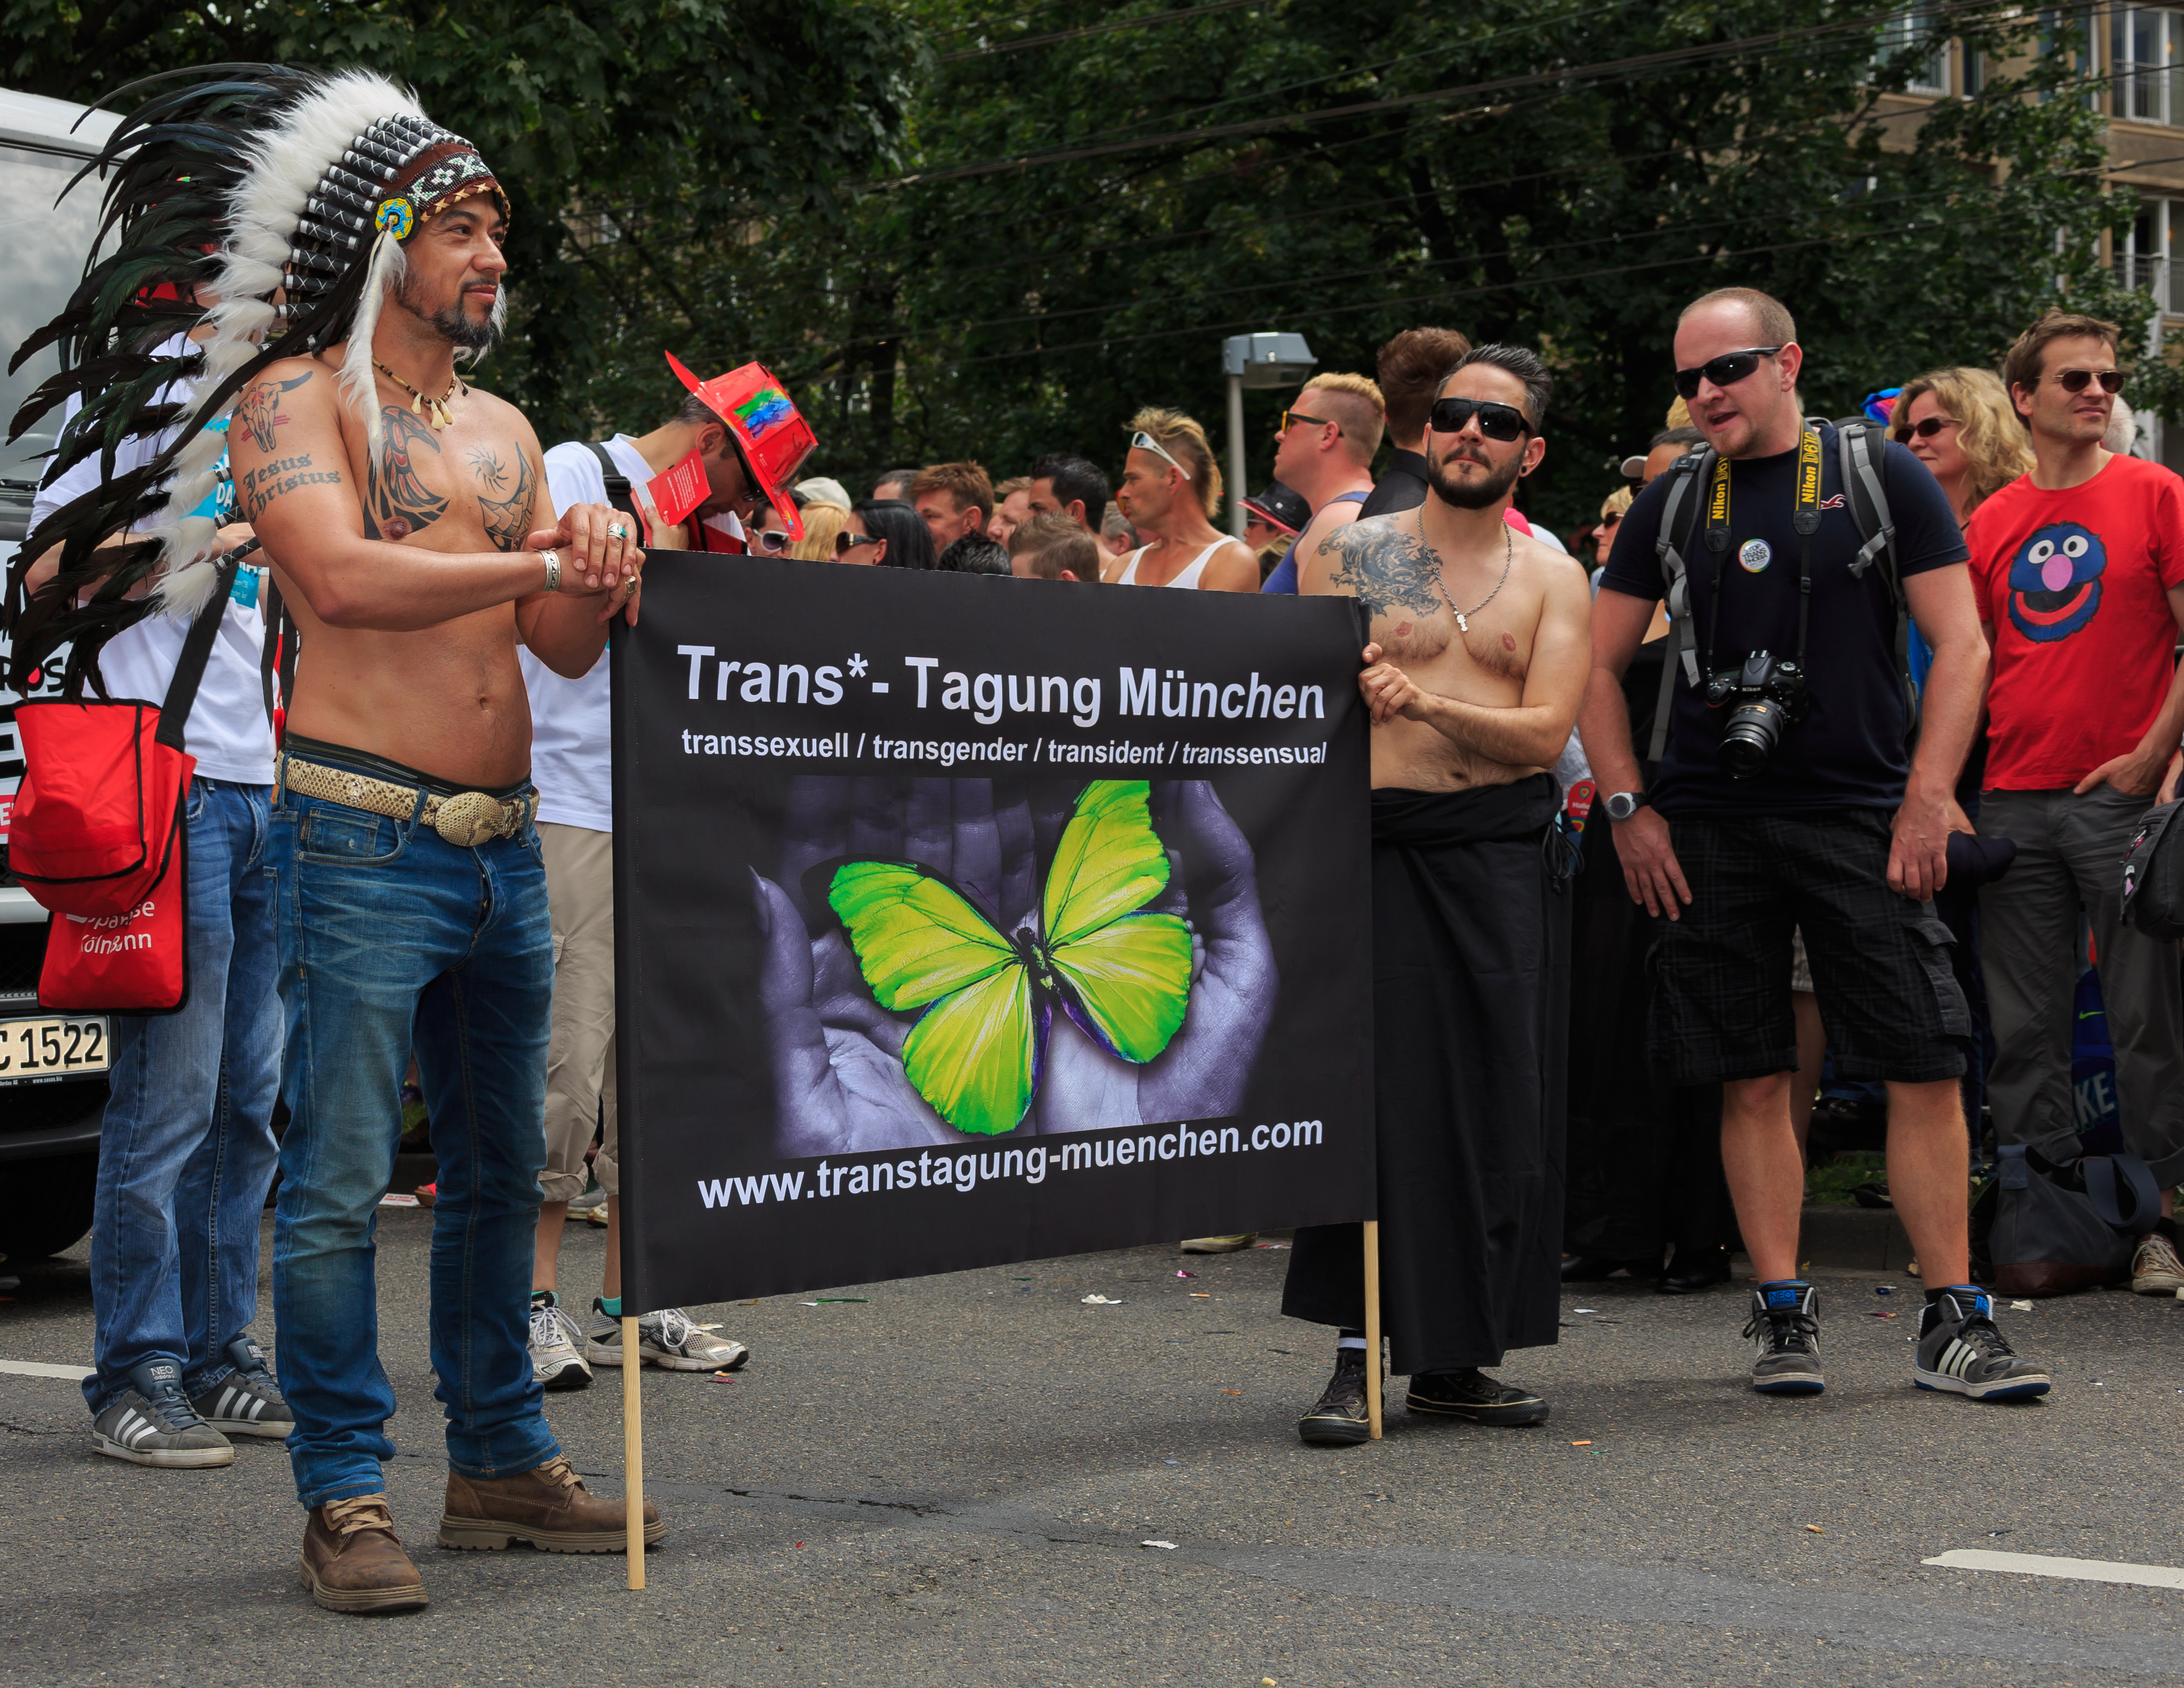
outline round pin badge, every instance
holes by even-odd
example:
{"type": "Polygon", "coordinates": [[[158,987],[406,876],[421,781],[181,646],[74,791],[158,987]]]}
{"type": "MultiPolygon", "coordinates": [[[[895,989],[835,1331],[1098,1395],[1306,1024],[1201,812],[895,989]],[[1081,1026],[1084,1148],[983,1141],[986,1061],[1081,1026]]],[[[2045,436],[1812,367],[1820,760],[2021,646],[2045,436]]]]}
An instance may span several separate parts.
{"type": "Polygon", "coordinates": [[[378,208],[374,218],[375,226],[381,231],[390,233],[398,241],[406,240],[414,225],[415,210],[407,198],[397,196],[386,200],[378,208]]]}
{"type": "Polygon", "coordinates": [[[1739,550],[1738,559],[1741,566],[1747,572],[1755,573],[1763,571],[1769,564],[1772,556],[1771,548],[1764,539],[1754,539],[1746,542],[1739,550]]]}

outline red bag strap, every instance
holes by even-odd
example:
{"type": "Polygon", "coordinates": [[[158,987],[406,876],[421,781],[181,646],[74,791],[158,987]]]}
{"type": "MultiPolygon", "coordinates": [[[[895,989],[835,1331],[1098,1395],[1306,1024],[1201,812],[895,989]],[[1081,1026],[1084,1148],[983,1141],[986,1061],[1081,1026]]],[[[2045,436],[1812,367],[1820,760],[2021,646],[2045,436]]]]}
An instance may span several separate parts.
{"type": "Polygon", "coordinates": [[[186,750],[184,730],[208,664],[210,651],[242,559],[259,546],[254,537],[226,554],[220,561],[214,595],[196,617],[185,640],[170,684],[164,699],[155,741],[179,752],[186,750]]]}

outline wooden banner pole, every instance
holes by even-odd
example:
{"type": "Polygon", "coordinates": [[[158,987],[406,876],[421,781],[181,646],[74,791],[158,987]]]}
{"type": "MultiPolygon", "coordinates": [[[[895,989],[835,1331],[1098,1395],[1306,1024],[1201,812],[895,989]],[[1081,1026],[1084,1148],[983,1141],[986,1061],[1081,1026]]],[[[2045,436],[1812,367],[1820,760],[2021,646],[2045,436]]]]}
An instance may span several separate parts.
{"type": "Polygon", "coordinates": [[[621,1320],[625,1449],[626,1550],[627,1561],[627,1587],[633,1591],[645,1589],[643,1448],[638,1320],[632,1315],[621,1320]]]}
{"type": "Polygon", "coordinates": [[[1366,1340],[1368,1355],[1367,1376],[1367,1399],[1370,1439],[1382,1439],[1384,1423],[1378,1221],[1363,1221],[1363,1262],[1366,1340]]]}

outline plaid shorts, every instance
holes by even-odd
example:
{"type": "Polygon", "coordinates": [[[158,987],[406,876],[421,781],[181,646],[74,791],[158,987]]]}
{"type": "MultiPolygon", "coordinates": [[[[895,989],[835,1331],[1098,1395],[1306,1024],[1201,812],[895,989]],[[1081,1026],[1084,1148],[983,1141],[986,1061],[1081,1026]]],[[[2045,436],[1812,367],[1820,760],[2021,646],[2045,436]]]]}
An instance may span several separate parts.
{"type": "Polygon", "coordinates": [[[1965,1000],[1951,967],[1951,936],[1930,906],[1891,892],[1886,880],[1892,822],[1880,809],[1843,809],[1822,815],[1690,818],[1671,821],[1673,845],[1694,899],[1676,921],[1658,921],[1652,1031],[1654,1052],[1680,1084],[1698,1084],[1795,1071],[1798,1063],[1791,993],[1793,931],[1801,928],[1836,1071],[1841,1078],[1921,1082],[1959,1077],[1971,1027],[1965,1000]]]}

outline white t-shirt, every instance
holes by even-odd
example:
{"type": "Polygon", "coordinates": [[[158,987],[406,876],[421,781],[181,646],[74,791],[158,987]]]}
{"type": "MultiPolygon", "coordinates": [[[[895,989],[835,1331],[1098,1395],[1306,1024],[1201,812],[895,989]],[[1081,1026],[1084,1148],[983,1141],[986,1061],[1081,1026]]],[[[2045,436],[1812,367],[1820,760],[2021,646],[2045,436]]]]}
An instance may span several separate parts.
{"type": "MultiPolygon", "coordinates": [[[[251,566],[255,557],[244,562],[222,619],[185,733],[186,748],[197,760],[197,771],[209,777],[250,785],[270,785],[274,776],[274,743],[265,706],[260,664],[265,632],[262,600],[265,573],[251,566]]],[[[99,655],[99,670],[111,696],[161,702],[170,683],[189,623],[153,613],[107,642],[99,655]]],[[[36,495],[30,520],[33,528],[50,512],[101,483],[101,456],[95,451],[48,482],[36,495]]],[[[155,440],[138,439],[123,442],[114,456],[117,472],[133,469],[149,461],[173,434],[155,440]]],[[[154,403],[176,402],[183,394],[179,387],[164,389],[154,403]]],[[[68,400],[64,418],[72,418],[81,406],[77,398],[68,400]]],[[[170,341],[160,352],[176,355],[181,349],[170,341]]]]}
{"type": "MultiPolygon", "coordinates": [[[[532,722],[532,779],[539,793],[538,819],[602,831],[611,831],[610,662],[604,651],[587,674],[572,681],[555,674],[526,648],[518,653],[531,702],[532,722]]],[[[556,516],[575,504],[606,502],[605,476],[588,444],[567,441],[543,454],[548,484],[556,516]]],[[[633,500],[641,511],[652,508],[646,485],[655,475],[629,436],[619,434],[604,444],[609,455],[632,485],[633,500]]],[[[740,523],[733,512],[708,519],[706,524],[732,539],[745,537],[740,523]]]]}

